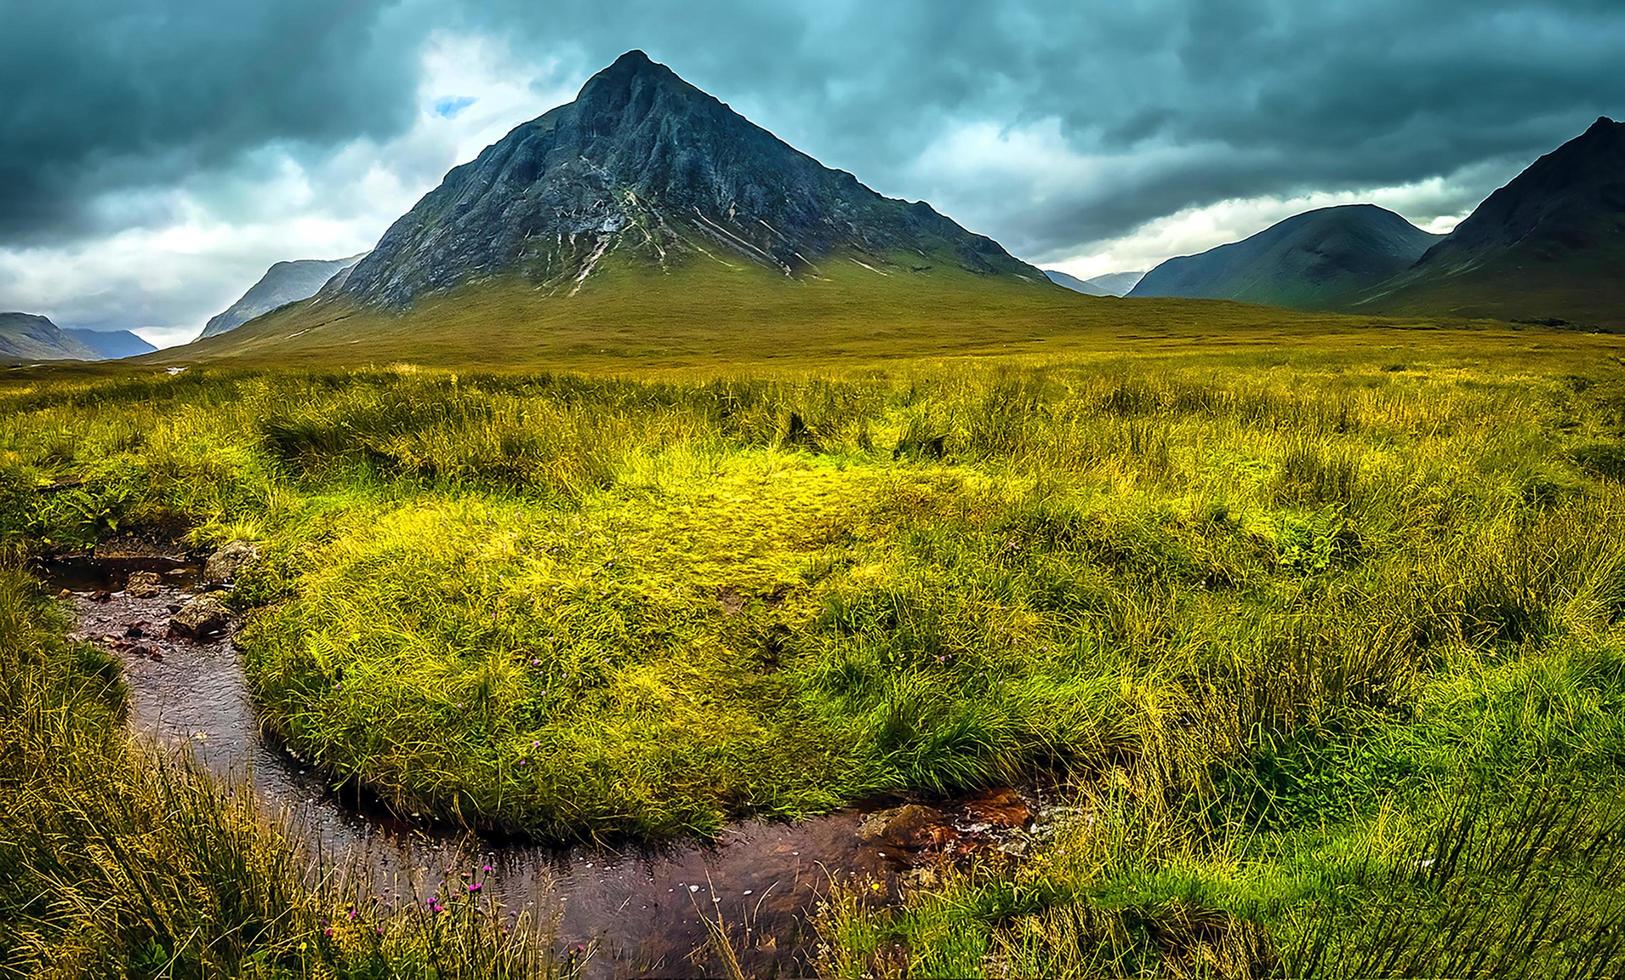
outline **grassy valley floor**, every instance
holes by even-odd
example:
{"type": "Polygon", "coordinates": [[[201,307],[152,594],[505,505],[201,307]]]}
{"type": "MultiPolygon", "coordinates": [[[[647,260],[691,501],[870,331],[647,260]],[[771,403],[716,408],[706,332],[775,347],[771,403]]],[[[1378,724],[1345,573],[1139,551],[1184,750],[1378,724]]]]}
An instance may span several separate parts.
{"type": "MultiPolygon", "coordinates": [[[[277,732],[339,781],[452,822],[548,839],[704,835],[747,813],[802,817],[890,790],[941,793],[1062,774],[1080,787],[1080,817],[1031,860],[921,876],[900,908],[839,893],[824,913],[825,969],[842,975],[1457,975],[1527,967],[1531,975],[1601,975],[1625,968],[1625,800],[1618,791],[1625,750],[1625,340],[1574,333],[1368,327],[1342,319],[1327,333],[1254,324],[1211,344],[1076,329],[987,358],[830,356],[795,368],[707,366],[651,352],[647,366],[558,355],[555,373],[484,373],[420,366],[342,370],[196,365],[176,376],[149,366],[13,375],[0,388],[0,534],[13,555],[76,548],[126,535],[208,544],[248,537],[266,554],[231,596],[249,620],[241,641],[250,680],[277,732]]],[[[77,868],[47,880],[12,847],[0,947],[53,943],[28,889],[101,873],[77,868]]],[[[37,757],[10,754],[3,779],[31,794],[37,757]]],[[[49,613],[5,627],[49,648],[49,613]]],[[[74,785],[92,800],[115,778],[98,768],[74,785]]],[[[110,741],[112,711],[76,723],[110,741]]],[[[57,723],[20,714],[26,731],[57,723]]]]}

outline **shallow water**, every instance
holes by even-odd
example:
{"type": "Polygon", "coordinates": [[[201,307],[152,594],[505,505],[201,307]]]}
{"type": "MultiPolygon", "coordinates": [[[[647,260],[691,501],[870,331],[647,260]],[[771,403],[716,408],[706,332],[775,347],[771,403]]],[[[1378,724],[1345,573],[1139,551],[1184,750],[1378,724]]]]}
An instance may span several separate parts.
{"type": "MultiPolygon", "coordinates": [[[[169,747],[185,746],[211,771],[228,780],[246,780],[269,809],[283,812],[322,858],[370,879],[368,886],[400,903],[465,892],[469,881],[484,879],[480,896],[514,910],[528,905],[555,926],[560,945],[592,947],[588,976],[721,973],[709,949],[704,918],[723,919],[745,970],[759,974],[810,974],[816,941],[807,916],[832,880],[859,876],[875,881],[883,895],[894,894],[897,877],[918,859],[893,846],[860,840],[858,825],[875,804],[794,824],[752,821],[735,824],[715,843],[691,843],[660,851],[630,852],[491,842],[443,832],[367,808],[331,792],[319,776],[263,736],[231,639],[195,642],[167,636],[168,616],[200,588],[198,566],[173,559],[103,558],[52,563],[43,573],[52,588],[67,590],[79,618],[75,636],[116,652],[125,666],[132,728],[169,747]],[[159,595],[143,599],[121,591],[130,572],[155,569],[164,575],[159,595]]],[[[968,811],[957,814],[962,824],[974,816],[968,811]]]]}

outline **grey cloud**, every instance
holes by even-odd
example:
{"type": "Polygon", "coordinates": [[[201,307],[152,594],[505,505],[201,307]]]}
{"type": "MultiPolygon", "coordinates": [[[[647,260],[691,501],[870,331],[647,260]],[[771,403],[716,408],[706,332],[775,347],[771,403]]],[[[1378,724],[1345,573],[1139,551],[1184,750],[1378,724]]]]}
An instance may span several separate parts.
{"type": "Polygon", "coordinates": [[[0,246],[94,238],[118,227],[165,220],[165,190],[214,173],[222,189],[255,178],[259,147],[292,147],[313,166],[358,138],[386,142],[413,122],[419,53],[431,32],[441,29],[503,38],[521,58],[559,58],[579,78],[637,46],[796,145],[890,194],[930,198],[942,210],[1035,259],[1063,255],[1176,211],[1232,198],[1381,186],[1445,176],[1437,207],[1474,200],[1601,114],[1625,112],[1625,11],[1616,0],[1326,0],[1146,0],[1113,4],[1016,0],[801,0],[797,2],[609,0],[213,0],[56,0],[48,4],[9,2],[0,50],[0,119],[0,246]],[[1019,128],[1054,118],[1074,152],[1121,160],[1115,172],[1057,193],[974,180],[920,187],[919,156],[959,124],[990,122],[1019,128]]]}
{"type": "Polygon", "coordinates": [[[228,167],[268,141],[293,141],[332,146],[362,135],[388,135],[409,123],[420,24],[405,21],[393,4],[372,0],[120,0],[53,0],[49,3],[7,2],[0,51],[0,234],[7,242],[48,240],[107,230],[108,223],[89,205],[98,194],[125,188],[161,186],[200,170],[228,167]]]}

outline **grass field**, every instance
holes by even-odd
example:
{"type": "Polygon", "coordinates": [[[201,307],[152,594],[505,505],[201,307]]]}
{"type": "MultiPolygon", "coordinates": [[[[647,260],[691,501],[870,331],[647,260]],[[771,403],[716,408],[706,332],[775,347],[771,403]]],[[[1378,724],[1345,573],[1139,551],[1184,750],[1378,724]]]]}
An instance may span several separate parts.
{"type": "MultiPolygon", "coordinates": [[[[121,535],[261,543],[267,559],[236,591],[250,682],[281,735],[335,778],[453,822],[548,838],[706,834],[747,813],[802,817],[893,789],[944,793],[1060,773],[1078,784],[1084,817],[1033,860],[941,875],[889,910],[844,893],[825,910],[826,968],[835,974],[1408,975],[1604,975],[1624,968],[1625,756],[1625,340],[1612,336],[1298,316],[1219,304],[1079,305],[1041,290],[986,334],[969,328],[993,308],[959,308],[937,325],[823,326],[701,343],[697,318],[597,350],[553,332],[540,351],[509,326],[472,357],[467,328],[405,365],[382,360],[388,329],[341,358],[338,322],[276,366],[254,343],[280,329],[272,316],[239,341],[246,366],[198,362],[173,377],[154,365],[17,373],[0,388],[0,531],[13,554],[84,546],[121,535]]],[[[71,712],[95,762],[71,787],[93,802],[143,769],[113,746],[111,714],[71,712]]],[[[42,913],[21,898],[45,873],[13,863],[0,944],[41,929],[42,913]]],[[[12,574],[8,629],[49,650],[54,626],[12,574]]],[[[31,793],[38,759],[9,753],[5,779],[31,793]]],[[[36,712],[20,715],[23,730],[61,729],[36,712]]],[[[29,847],[69,847],[72,827],[29,847]]]]}

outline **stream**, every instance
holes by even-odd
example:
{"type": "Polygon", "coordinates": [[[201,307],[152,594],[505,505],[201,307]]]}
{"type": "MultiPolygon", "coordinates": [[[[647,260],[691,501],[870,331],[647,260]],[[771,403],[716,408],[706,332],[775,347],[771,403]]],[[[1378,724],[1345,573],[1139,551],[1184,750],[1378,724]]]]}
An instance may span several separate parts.
{"type": "MultiPolygon", "coordinates": [[[[168,749],[185,748],[217,777],[249,784],[269,812],[280,813],[322,862],[370,877],[369,886],[397,905],[464,892],[471,881],[482,880],[481,895],[513,910],[527,907],[553,926],[560,948],[586,948],[585,976],[721,974],[705,922],[722,920],[743,969],[755,975],[810,975],[818,942],[808,918],[831,882],[858,877],[888,897],[896,894],[898,878],[933,859],[892,843],[868,830],[896,799],[877,802],[796,823],[747,821],[732,825],[720,839],[649,850],[617,850],[489,841],[402,819],[334,793],[321,776],[263,735],[230,634],[201,642],[169,635],[171,614],[202,588],[199,565],[175,558],[101,556],[53,561],[41,571],[47,584],[73,605],[78,620],[73,636],[116,653],[125,667],[131,728],[168,749]],[[123,589],[135,571],[156,571],[162,577],[154,595],[138,596],[123,589]]],[[[1017,850],[1039,830],[1029,830],[1031,797],[1004,790],[937,805],[936,843],[1017,850]]]]}

